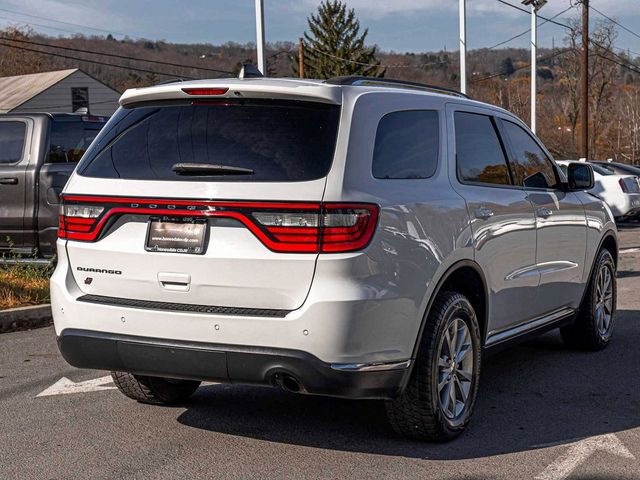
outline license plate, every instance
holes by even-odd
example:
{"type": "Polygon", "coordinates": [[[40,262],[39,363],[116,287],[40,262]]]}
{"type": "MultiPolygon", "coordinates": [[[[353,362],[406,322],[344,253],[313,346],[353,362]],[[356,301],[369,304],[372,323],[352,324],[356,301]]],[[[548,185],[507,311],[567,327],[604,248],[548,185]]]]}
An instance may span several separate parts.
{"type": "Polygon", "coordinates": [[[145,247],[146,251],[157,252],[180,253],[189,254],[203,254],[205,250],[207,226],[206,222],[187,219],[157,218],[159,219],[150,219],[145,247]]]}

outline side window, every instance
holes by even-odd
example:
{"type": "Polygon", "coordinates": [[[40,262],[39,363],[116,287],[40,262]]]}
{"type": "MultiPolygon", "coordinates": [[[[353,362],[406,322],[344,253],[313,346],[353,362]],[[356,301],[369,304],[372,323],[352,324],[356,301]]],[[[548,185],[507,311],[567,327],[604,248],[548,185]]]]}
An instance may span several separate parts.
{"type": "Polygon", "coordinates": [[[506,185],[511,185],[511,180],[507,163],[503,149],[491,117],[484,115],[461,112],[455,112],[455,126],[457,161],[458,174],[460,181],[467,182],[506,185]]]}
{"type": "Polygon", "coordinates": [[[26,125],[24,122],[14,121],[2,121],[0,124],[0,164],[10,164],[18,162],[22,158],[25,140],[26,130],[26,125]]]}
{"type": "Polygon", "coordinates": [[[516,185],[532,188],[554,188],[558,183],[555,170],[550,160],[541,148],[527,132],[523,128],[516,124],[509,121],[503,121],[505,132],[509,139],[510,144],[513,151],[512,167],[516,185]]]}
{"type": "Polygon", "coordinates": [[[423,179],[433,176],[437,168],[439,152],[439,117],[437,111],[400,111],[387,114],[379,122],[376,134],[372,168],[373,176],[379,179],[423,179]]]}

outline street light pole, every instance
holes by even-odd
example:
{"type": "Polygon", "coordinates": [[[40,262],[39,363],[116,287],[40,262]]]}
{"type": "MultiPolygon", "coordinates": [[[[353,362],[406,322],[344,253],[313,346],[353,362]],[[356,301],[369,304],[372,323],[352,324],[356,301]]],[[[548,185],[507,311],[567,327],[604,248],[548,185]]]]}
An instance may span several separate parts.
{"type": "Polygon", "coordinates": [[[466,36],[466,0],[459,0],[459,15],[460,17],[459,22],[460,44],[460,89],[462,93],[467,93],[467,83],[466,60],[467,41],[466,36]]]}
{"type": "Polygon", "coordinates": [[[537,93],[537,22],[537,12],[546,4],[548,0],[522,0],[523,5],[531,7],[531,120],[530,125],[531,129],[535,134],[536,130],[536,115],[537,105],[536,101],[537,93]]]}
{"type": "Polygon", "coordinates": [[[536,124],[537,102],[536,104],[537,96],[537,8],[534,3],[531,7],[531,129],[533,133],[536,133],[536,124]]]}
{"type": "Polygon", "coordinates": [[[257,69],[266,77],[266,69],[264,48],[265,44],[264,23],[264,9],[263,0],[255,0],[256,18],[256,36],[257,58],[257,69]]]}

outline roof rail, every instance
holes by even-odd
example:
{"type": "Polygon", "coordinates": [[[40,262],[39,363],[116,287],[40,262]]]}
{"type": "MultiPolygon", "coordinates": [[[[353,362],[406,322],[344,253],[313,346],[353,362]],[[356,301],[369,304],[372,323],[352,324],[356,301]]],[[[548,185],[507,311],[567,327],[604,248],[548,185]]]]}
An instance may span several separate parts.
{"type": "Polygon", "coordinates": [[[456,90],[444,87],[407,81],[359,76],[342,76],[330,78],[324,82],[333,85],[358,86],[374,86],[416,89],[435,92],[470,99],[468,95],[456,90]]]}

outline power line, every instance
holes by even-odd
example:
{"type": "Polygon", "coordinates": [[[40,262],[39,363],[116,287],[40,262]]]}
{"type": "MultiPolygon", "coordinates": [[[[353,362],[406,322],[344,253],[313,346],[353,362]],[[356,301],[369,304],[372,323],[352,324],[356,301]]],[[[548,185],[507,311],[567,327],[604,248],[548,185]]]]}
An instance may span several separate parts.
{"type": "Polygon", "coordinates": [[[49,44],[27,40],[1,36],[0,34],[0,40],[23,43],[45,47],[54,48],[81,53],[93,54],[122,59],[136,61],[151,63],[188,69],[193,69],[210,71],[216,73],[233,74],[233,72],[219,69],[174,63],[156,60],[145,59],[141,58],[122,55],[95,51],[49,44]]]}
{"type": "MultiPolygon", "coordinates": [[[[20,50],[26,51],[68,59],[78,61],[111,67],[119,68],[127,70],[138,71],[143,73],[147,73],[172,77],[176,76],[175,74],[171,73],[162,72],[146,69],[115,64],[71,56],[52,52],[47,52],[35,49],[2,43],[0,43],[0,46],[3,46],[20,50]]],[[[193,80],[193,77],[184,76],[185,79],[193,80]]]]}
{"type": "MultiPolygon", "coordinates": [[[[93,27],[86,25],[78,24],[70,22],[58,20],[46,17],[14,11],[9,9],[4,8],[0,8],[0,11],[2,11],[13,14],[43,20],[82,28],[101,32],[105,33],[114,34],[122,36],[130,36],[124,33],[93,27]]],[[[138,37],[132,37],[135,38],[140,38],[138,37]]]]}
{"type": "MultiPolygon", "coordinates": [[[[551,18],[544,17],[538,14],[539,18],[548,22],[568,29],[574,32],[574,28],[566,24],[557,21],[551,18]]],[[[512,4],[504,0],[495,0],[500,3],[525,13],[531,15],[530,11],[521,7],[512,4]]]]}
{"type": "MultiPolygon", "coordinates": [[[[531,28],[530,28],[514,36],[493,46],[487,47],[490,50],[497,48],[510,42],[527,34],[531,32],[531,28]]],[[[575,7],[575,5],[570,5],[569,7],[553,16],[552,16],[550,20],[553,20],[557,18],[575,7]]],[[[549,22],[549,20],[545,20],[539,25],[542,26],[549,22]]]]}
{"type": "Polygon", "coordinates": [[[46,29],[50,29],[74,34],[78,34],[79,32],[72,30],[55,27],[38,23],[32,22],[25,22],[18,20],[0,16],[0,18],[14,24],[22,24],[30,26],[32,25],[41,27],[46,29]]]}
{"type": "Polygon", "coordinates": [[[305,45],[305,49],[309,49],[331,58],[347,63],[351,63],[357,65],[368,67],[393,68],[423,68],[425,67],[439,65],[448,63],[448,61],[442,61],[414,64],[371,64],[343,58],[315,48],[309,45],[305,45]]]}
{"type": "MultiPolygon", "coordinates": [[[[29,109],[29,113],[37,113],[58,108],[64,108],[69,106],[69,103],[64,105],[48,105],[40,106],[36,109],[29,109]]],[[[108,100],[107,101],[89,102],[91,106],[96,105],[111,104],[118,103],[118,101],[108,100]]],[[[15,105],[6,106],[8,105],[0,105],[0,109],[16,109],[21,107],[23,105],[19,105],[17,108],[15,105]]],[[[27,111],[23,109],[21,113],[27,113],[27,111]]],[[[58,113],[57,111],[52,113],[58,113]]],[[[105,116],[103,115],[97,115],[100,116],[105,116]]]]}
{"type": "Polygon", "coordinates": [[[622,67],[626,68],[631,71],[640,74],[640,69],[634,65],[629,64],[626,59],[615,53],[612,48],[608,48],[590,38],[590,43],[615,57],[615,60],[605,56],[597,51],[594,51],[594,54],[602,58],[613,62],[617,64],[622,67]]]}
{"type": "Polygon", "coordinates": [[[610,58],[602,54],[596,52],[593,54],[603,59],[611,62],[619,66],[629,70],[635,73],[640,74],[640,69],[638,69],[624,62],[619,61],[615,59],[610,58]]]}
{"type": "MultiPolygon", "coordinates": [[[[503,71],[496,73],[487,75],[487,76],[472,80],[471,83],[479,83],[488,80],[506,75],[509,75],[510,72],[503,71]]],[[[573,50],[570,48],[560,50],[549,55],[542,57],[537,60],[544,61],[552,59],[565,54],[573,50]]],[[[531,67],[530,63],[521,66],[513,69],[511,73],[521,70],[526,69],[531,67]]]]}
{"type": "Polygon", "coordinates": [[[619,22],[603,13],[599,10],[591,5],[590,4],[590,8],[600,15],[613,23],[624,30],[631,34],[640,39],[640,34],[639,34],[623,25],[619,23],[619,22]]]}

